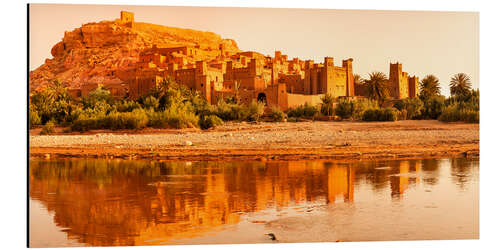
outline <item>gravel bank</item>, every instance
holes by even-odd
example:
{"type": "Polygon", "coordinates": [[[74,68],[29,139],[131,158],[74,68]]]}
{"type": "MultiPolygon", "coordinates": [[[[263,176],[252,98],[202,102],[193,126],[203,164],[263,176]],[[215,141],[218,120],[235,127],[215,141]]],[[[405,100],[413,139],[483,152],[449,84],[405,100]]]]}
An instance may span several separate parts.
{"type": "Polygon", "coordinates": [[[177,130],[156,130],[148,129],[140,131],[95,131],[86,134],[56,135],[36,135],[38,131],[34,130],[30,131],[30,149],[32,155],[54,153],[69,156],[96,156],[93,151],[100,155],[129,156],[133,154],[145,158],[145,151],[150,156],[152,151],[160,158],[164,153],[164,158],[175,156],[174,152],[182,156],[212,154],[220,152],[224,155],[238,154],[248,154],[254,157],[259,155],[268,157],[274,154],[280,155],[279,151],[288,151],[300,154],[300,149],[310,155],[317,151],[319,155],[330,152],[329,154],[381,152],[385,154],[398,153],[397,150],[405,149],[405,153],[413,151],[417,155],[424,151],[434,150],[434,154],[441,152],[452,151],[456,153],[465,153],[470,151],[479,152],[479,124],[469,124],[457,123],[449,124],[436,121],[407,121],[366,123],[362,122],[316,122],[284,123],[260,123],[256,124],[240,123],[228,123],[213,130],[203,131],[195,129],[177,130]]]}

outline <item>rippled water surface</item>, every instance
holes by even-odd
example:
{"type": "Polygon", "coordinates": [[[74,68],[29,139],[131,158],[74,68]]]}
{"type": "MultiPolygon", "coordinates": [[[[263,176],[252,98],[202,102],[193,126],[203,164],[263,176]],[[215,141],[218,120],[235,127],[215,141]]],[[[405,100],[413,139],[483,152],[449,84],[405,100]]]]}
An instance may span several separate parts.
{"type": "Polygon", "coordinates": [[[283,162],[157,162],[142,161],[66,159],[53,160],[30,159],[30,247],[141,245],[225,243],[272,243],[266,233],[275,233],[278,242],[351,241],[457,239],[479,239],[479,159],[427,159],[396,161],[347,162],[311,161],[283,162]]]}

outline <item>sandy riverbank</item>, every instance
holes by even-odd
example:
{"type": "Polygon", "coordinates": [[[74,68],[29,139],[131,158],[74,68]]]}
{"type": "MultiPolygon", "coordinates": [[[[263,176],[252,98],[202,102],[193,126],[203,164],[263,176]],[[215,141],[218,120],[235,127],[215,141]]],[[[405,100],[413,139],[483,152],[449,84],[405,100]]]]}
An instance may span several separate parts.
{"type": "Polygon", "coordinates": [[[316,159],[361,159],[384,158],[441,157],[471,156],[475,157],[479,155],[479,124],[445,123],[431,120],[421,121],[374,122],[331,122],[265,123],[250,124],[246,123],[229,123],[215,129],[204,131],[196,129],[172,130],[147,129],[139,131],[93,131],[83,134],[78,133],[49,135],[38,135],[40,129],[30,130],[30,156],[35,157],[88,157],[173,160],[183,159],[190,160],[242,159],[277,160],[316,159]]]}

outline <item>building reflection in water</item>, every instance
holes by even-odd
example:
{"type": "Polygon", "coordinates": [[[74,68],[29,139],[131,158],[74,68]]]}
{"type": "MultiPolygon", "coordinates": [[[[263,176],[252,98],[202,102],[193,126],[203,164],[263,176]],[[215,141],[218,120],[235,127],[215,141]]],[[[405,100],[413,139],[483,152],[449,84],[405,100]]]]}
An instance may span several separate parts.
{"type": "Polygon", "coordinates": [[[421,161],[389,161],[366,163],[338,163],[319,161],[273,162],[264,163],[260,162],[178,162],[174,163],[137,161],[110,160],[39,160],[35,159],[30,161],[30,198],[41,201],[49,212],[53,212],[56,225],[64,229],[68,236],[88,245],[97,246],[128,245],[144,245],[155,244],[154,239],[162,239],[162,245],[172,240],[194,237],[218,230],[219,226],[241,222],[243,214],[268,209],[279,209],[316,202],[331,204],[338,202],[355,202],[355,193],[356,183],[362,180],[371,184],[376,191],[381,186],[390,186],[391,197],[401,197],[408,188],[421,181],[419,173],[423,170],[421,161]]]}

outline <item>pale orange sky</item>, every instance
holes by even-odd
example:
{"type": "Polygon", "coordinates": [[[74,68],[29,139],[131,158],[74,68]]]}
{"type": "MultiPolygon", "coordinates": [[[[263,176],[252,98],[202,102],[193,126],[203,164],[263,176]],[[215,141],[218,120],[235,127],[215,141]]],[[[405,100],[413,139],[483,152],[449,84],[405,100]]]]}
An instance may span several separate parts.
{"type": "Polygon", "coordinates": [[[30,71],[43,64],[46,58],[51,58],[50,49],[63,38],[65,31],[73,30],[85,23],[119,18],[120,10],[134,11],[136,21],[214,32],[225,38],[234,39],[242,50],[252,50],[265,54],[274,55],[274,50],[280,50],[291,58],[312,59],[321,63],[326,55],[333,57],[336,65],[341,65],[341,59],[353,58],[354,72],[366,78],[371,71],[381,71],[389,75],[389,63],[398,61],[403,64],[403,70],[422,79],[426,74],[435,74],[440,80],[443,94],[449,95],[449,80],[455,74],[461,72],[468,74],[471,78],[474,88],[479,88],[479,14],[475,12],[384,11],[353,10],[272,9],[248,8],[143,6],[30,4],[30,71]]]}

